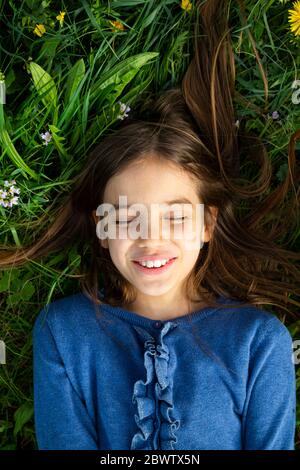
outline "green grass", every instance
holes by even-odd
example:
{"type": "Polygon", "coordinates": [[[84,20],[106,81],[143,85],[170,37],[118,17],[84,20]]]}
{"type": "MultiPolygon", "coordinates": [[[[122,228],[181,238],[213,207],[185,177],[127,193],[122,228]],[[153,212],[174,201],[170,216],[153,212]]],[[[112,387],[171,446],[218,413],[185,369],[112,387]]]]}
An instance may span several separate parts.
{"type": "MultiPolygon", "coordinates": [[[[32,242],[38,218],[48,211],[50,205],[57,195],[68,193],[72,179],[82,167],[89,151],[118,121],[119,100],[134,109],[139,96],[157,92],[180,84],[192,56],[193,25],[190,14],[182,9],[178,0],[154,1],[133,0],[111,1],[76,1],[70,2],[0,0],[0,71],[5,75],[6,103],[0,106],[0,188],[5,180],[15,179],[20,192],[19,203],[10,208],[0,207],[0,244],[20,246],[32,242]],[[40,38],[33,33],[36,24],[45,24],[46,32],[40,38]],[[40,134],[51,129],[53,139],[45,146],[40,134]],[[113,31],[109,20],[122,22],[125,29],[113,31]],[[61,28],[56,17],[62,9],[67,12],[61,28]]],[[[300,42],[289,31],[287,11],[292,2],[283,5],[278,0],[262,1],[247,1],[244,21],[240,15],[235,1],[231,6],[232,38],[235,52],[237,72],[236,83],[236,118],[246,123],[245,128],[254,132],[264,140],[274,167],[274,187],[282,182],[287,172],[287,145],[291,136],[300,126],[300,104],[292,103],[293,83],[299,78],[300,42]],[[257,65],[253,44],[260,59],[261,68],[257,65]],[[270,116],[275,110],[280,114],[276,121],[270,116]],[[266,97],[264,72],[268,81],[268,92],[266,97]]],[[[0,273],[0,337],[6,344],[7,363],[0,366],[0,449],[37,449],[33,419],[32,349],[31,329],[36,316],[43,306],[57,298],[78,291],[78,283],[74,277],[79,262],[76,246],[70,252],[51,255],[38,262],[32,261],[25,266],[0,273]]],[[[299,251],[299,232],[290,235],[288,248],[299,251]]],[[[297,418],[296,447],[300,449],[300,418],[298,405],[297,418]]],[[[300,338],[299,327],[295,324],[288,326],[295,339],[300,338]]],[[[300,374],[297,367],[297,393],[299,401],[300,374]]]]}

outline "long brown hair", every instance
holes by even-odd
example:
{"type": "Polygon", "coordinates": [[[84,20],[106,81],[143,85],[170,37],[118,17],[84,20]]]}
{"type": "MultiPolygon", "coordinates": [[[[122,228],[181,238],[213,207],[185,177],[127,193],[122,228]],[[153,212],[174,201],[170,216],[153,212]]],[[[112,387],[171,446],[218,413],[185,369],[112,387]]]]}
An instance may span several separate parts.
{"type": "Polygon", "coordinates": [[[287,305],[291,304],[300,307],[300,303],[290,296],[299,296],[299,255],[276,245],[276,239],[295,226],[297,210],[297,193],[287,200],[287,195],[299,180],[295,166],[295,143],[300,131],[291,136],[288,151],[289,171],[284,182],[274,191],[270,192],[272,169],[269,157],[263,144],[255,135],[247,134],[235,125],[234,100],[235,96],[235,64],[228,23],[228,1],[209,0],[200,6],[197,2],[195,28],[194,56],[182,80],[182,85],[160,93],[155,99],[146,100],[138,107],[93,149],[82,171],[75,178],[71,193],[60,196],[51,209],[39,221],[40,227],[47,227],[30,246],[19,248],[1,246],[0,267],[20,266],[28,260],[40,258],[56,250],[62,250],[80,240],[79,249],[81,261],[78,277],[82,291],[98,306],[102,302],[99,298],[100,280],[105,292],[104,301],[112,305],[124,306],[135,299],[135,288],[118,272],[107,250],[100,246],[92,213],[103,201],[103,193],[110,178],[123,170],[131,163],[155,156],[175,163],[198,180],[199,196],[204,204],[205,222],[213,227],[213,236],[203,247],[187,283],[188,296],[192,300],[201,300],[213,306],[218,295],[224,296],[254,305],[273,305],[293,316],[287,305]],[[243,165],[251,160],[260,166],[260,174],[255,184],[242,176],[243,165]],[[241,199],[250,199],[248,215],[241,215],[238,210],[241,199]],[[217,220],[213,219],[211,207],[218,208],[217,220]],[[197,293],[195,299],[190,296],[193,291],[197,293]]]}

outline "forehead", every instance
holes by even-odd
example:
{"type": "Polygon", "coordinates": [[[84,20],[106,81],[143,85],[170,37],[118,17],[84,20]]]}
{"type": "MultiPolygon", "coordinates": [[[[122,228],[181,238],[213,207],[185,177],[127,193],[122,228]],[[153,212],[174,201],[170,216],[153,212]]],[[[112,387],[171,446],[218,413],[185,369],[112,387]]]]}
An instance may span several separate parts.
{"type": "Polygon", "coordinates": [[[167,201],[184,199],[185,198],[189,200],[193,203],[199,202],[197,183],[196,178],[176,164],[156,159],[150,159],[143,162],[137,162],[128,166],[118,174],[113,176],[107,183],[104,193],[104,202],[108,202],[114,204],[118,202],[120,194],[126,196],[128,205],[136,203],[142,203],[146,204],[155,203],[163,203],[167,201]]]}

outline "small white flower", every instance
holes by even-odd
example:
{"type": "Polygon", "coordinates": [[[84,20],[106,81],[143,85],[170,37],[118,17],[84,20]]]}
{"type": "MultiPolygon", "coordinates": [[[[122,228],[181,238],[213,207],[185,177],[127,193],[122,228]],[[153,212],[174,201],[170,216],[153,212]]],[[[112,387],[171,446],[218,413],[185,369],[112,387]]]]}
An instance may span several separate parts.
{"type": "Polygon", "coordinates": [[[51,141],[52,137],[51,133],[48,130],[47,132],[43,134],[43,133],[40,134],[42,138],[44,141],[44,145],[49,145],[47,144],[51,141]]]}
{"type": "Polygon", "coordinates": [[[0,199],[0,203],[2,207],[7,207],[7,203],[2,199],[0,199]]]}
{"type": "Polygon", "coordinates": [[[14,196],[11,200],[11,202],[10,200],[11,204],[18,204],[18,198],[19,200],[18,196],[14,196]]]}
{"type": "Polygon", "coordinates": [[[14,194],[20,194],[20,189],[15,187],[14,184],[16,184],[16,180],[10,180],[12,181],[5,180],[4,183],[5,190],[1,189],[0,190],[0,205],[3,207],[11,207],[14,205],[18,204],[19,196],[14,196],[14,194]]]}
{"type": "Polygon", "coordinates": [[[116,117],[122,120],[126,117],[128,117],[128,114],[131,109],[130,107],[120,101],[118,102],[120,105],[120,110],[121,114],[120,114],[116,117]]]}
{"type": "Polygon", "coordinates": [[[11,194],[20,194],[20,190],[19,188],[15,188],[13,185],[9,190],[11,194]]]}

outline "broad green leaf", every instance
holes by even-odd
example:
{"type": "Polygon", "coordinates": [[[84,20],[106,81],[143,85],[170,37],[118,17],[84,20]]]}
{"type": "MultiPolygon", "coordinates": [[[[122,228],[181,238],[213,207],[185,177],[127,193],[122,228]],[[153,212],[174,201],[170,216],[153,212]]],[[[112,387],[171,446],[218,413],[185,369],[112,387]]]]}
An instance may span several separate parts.
{"type": "Polygon", "coordinates": [[[46,56],[48,60],[52,60],[55,56],[58,45],[61,43],[61,38],[55,36],[45,40],[41,49],[39,57],[40,59],[46,56]]]}
{"type": "Polygon", "coordinates": [[[65,98],[65,102],[66,104],[70,102],[70,100],[73,96],[78,88],[78,87],[80,83],[83,79],[85,74],[85,67],[84,60],[81,58],[74,64],[69,73],[66,85],[65,98]]]}
{"type": "Polygon", "coordinates": [[[33,408],[33,404],[28,402],[26,402],[17,409],[14,415],[15,424],[14,431],[14,438],[18,434],[26,423],[32,418],[34,410],[33,408]]]}
{"type": "MultiPolygon", "coordinates": [[[[96,138],[100,136],[103,129],[107,126],[109,122],[113,121],[112,116],[109,118],[104,116],[108,112],[108,108],[111,110],[111,106],[105,105],[107,106],[102,107],[102,114],[97,116],[93,119],[92,123],[86,132],[86,140],[91,141],[96,138]]],[[[130,104],[133,99],[138,95],[147,89],[153,79],[153,72],[148,74],[145,80],[134,87],[130,88],[127,94],[122,96],[122,101],[127,104],[130,104]]],[[[75,130],[78,131],[79,127],[75,130]]]]}
{"type": "Polygon", "coordinates": [[[30,281],[26,281],[28,282],[25,282],[21,291],[22,300],[27,301],[32,297],[35,292],[35,288],[32,282],[30,281]]]}
{"type": "Polygon", "coordinates": [[[0,103],[0,144],[2,145],[4,153],[8,153],[7,154],[16,167],[20,169],[24,172],[26,177],[26,173],[35,179],[38,179],[38,175],[30,168],[28,166],[21,157],[15,147],[12,141],[6,128],[4,115],[3,104],[0,103]]]}
{"type": "Polygon", "coordinates": [[[125,87],[134,77],[142,67],[152,59],[158,56],[160,54],[155,52],[148,53],[142,53],[126,59],[113,67],[102,75],[100,80],[92,87],[92,94],[91,92],[92,101],[98,99],[99,93],[106,89],[108,87],[113,85],[113,91],[111,90],[107,98],[110,103],[113,103],[120,95],[125,87]]]}
{"type": "Polygon", "coordinates": [[[9,288],[11,280],[11,274],[9,271],[5,271],[2,275],[0,279],[0,292],[5,292],[9,290],[9,288]]]}
{"type": "Polygon", "coordinates": [[[30,61],[28,66],[32,76],[36,89],[42,100],[45,106],[51,106],[55,111],[57,107],[57,91],[56,86],[52,77],[40,66],[37,63],[30,61]]]}

